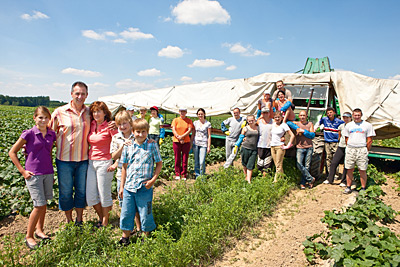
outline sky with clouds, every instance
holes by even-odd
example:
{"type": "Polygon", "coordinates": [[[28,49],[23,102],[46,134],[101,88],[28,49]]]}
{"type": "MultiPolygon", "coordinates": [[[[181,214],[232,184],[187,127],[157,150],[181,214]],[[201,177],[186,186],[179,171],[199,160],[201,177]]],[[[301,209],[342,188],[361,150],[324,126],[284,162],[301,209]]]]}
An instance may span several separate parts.
{"type": "Polygon", "coordinates": [[[283,1],[257,0],[244,1],[232,0],[183,0],[178,1],[156,0],[139,1],[135,0],[94,1],[84,0],[36,0],[1,0],[0,8],[0,94],[16,96],[27,96],[49,95],[51,99],[69,101],[71,84],[79,79],[89,84],[89,96],[86,102],[91,102],[102,96],[167,87],[184,84],[251,77],[266,72],[292,73],[303,69],[307,57],[322,57],[329,56],[332,68],[339,70],[348,70],[376,78],[400,79],[399,20],[400,1],[394,0],[379,1],[365,0],[309,1],[287,0],[283,1]]]}

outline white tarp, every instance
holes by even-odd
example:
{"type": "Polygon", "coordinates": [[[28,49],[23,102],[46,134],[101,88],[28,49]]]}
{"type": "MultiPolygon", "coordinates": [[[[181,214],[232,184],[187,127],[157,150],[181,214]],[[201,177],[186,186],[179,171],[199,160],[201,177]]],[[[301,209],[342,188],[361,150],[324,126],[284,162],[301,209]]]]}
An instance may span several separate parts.
{"type": "Polygon", "coordinates": [[[243,114],[255,113],[257,101],[265,90],[274,90],[276,80],[282,80],[286,83],[303,84],[322,82],[331,83],[335,89],[339,102],[341,112],[350,111],[355,108],[361,108],[364,114],[363,118],[372,123],[378,138],[389,138],[400,135],[400,101],[399,97],[400,87],[400,81],[394,80],[373,78],[348,71],[338,71],[329,73],[311,74],[265,73],[251,78],[230,80],[197,84],[183,85],[168,88],[151,90],[110,96],[100,97],[99,100],[105,102],[112,111],[122,106],[132,105],[136,107],[144,106],[149,107],[154,105],[165,110],[177,113],[180,107],[188,108],[188,116],[195,116],[197,109],[201,107],[205,109],[208,117],[231,112],[234,107],[240,108],[243,114]]]}

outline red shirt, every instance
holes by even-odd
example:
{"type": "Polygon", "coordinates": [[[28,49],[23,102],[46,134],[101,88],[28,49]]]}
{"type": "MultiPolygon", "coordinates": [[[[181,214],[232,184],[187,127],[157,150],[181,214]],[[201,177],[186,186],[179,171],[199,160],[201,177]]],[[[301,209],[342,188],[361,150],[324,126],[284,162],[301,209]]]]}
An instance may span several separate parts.
{"type": "Polygon", "coordinates": [[[96,121],[92,120],[88,137],[88,142],[90,146],[89,155],[89,160],[107,160],[111,159],[110,146],[112,140],[112,136],[118,133],[117,129],[111,131],[108,127],[108,122],[106,121],[99,125],[98,126],[96,121]]]}

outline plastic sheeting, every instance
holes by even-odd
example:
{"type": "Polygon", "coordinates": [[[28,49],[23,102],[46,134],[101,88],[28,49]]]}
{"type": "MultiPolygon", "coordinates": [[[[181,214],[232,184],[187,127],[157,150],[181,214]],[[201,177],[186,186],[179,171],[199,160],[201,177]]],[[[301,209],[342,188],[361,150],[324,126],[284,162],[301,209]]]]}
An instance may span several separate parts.
{"type": "Polygon", "coordinates": [[[178,113],[180,107],[188,108],[188,116],[195,116],[198,108],[205,108],[208,117],[231,112],[236,107],[240,108],[243,114],[255,114],[256,106],[264,91],[271,91],[275,89],[275,82],[283,79],[285,83],[302,84],[316,83],[320,82],[331,83],[336,92],[339,102],[341,112],[350,111],[355,108],[360,108],[363,112],[363,118],[373,124],[378,139],[390,138],[400,135],[400,101],[399,97],[400,81],[385,79],[378,79],[347,71],[337,71],[328,73],[312,74],[266,73],[249,78],[178,86],[167,88],[143,91],[117,95],[100,97],[99,101],[104,101],[112,111],[124,106],[132,105],[136,107],[144,106],[148,107],[155,106],[171,112],[178,113]]]}

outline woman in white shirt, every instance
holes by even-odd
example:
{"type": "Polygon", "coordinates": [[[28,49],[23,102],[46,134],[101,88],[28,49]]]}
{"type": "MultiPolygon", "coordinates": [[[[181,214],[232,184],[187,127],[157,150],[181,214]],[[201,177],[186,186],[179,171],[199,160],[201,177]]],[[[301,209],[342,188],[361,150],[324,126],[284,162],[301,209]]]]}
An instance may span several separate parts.
{"type": "Polygon", "coordinates": [[[200,176],[205,174],[205,164],[206,154],[210,152],[211,142],[211,123],[205,119],[205,111],[203,108],[199,108],[197,111],[198,120],[193,123],[194,127],[192,135],[193,150],[195,163],[195,174],[196,178],[200,176]]]}
{"type": "Polygon", "coordinates": [[[295,139],[295,135],[292,132],[287,124],[283,121],[283,117],[280,111],[276,111],[274,115],[274,120],[273,125],[271,131],[271,153],[274,163],[276,167],[276,171],[274,179],[275,183],[280,173],[284,174],[283,167],[283,161],[286,150],[293,146],[293,143],[295,139]],[[285,133],[289,133],[290,137],[289,143],[285,146],[284,142],[281,140],[285,133]]]}

